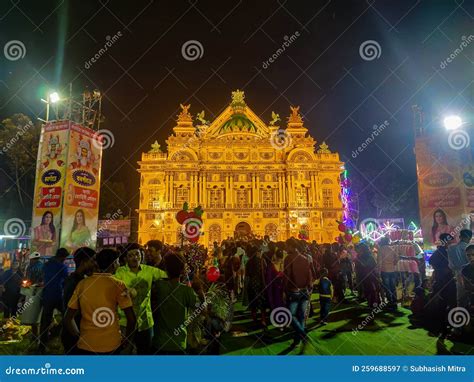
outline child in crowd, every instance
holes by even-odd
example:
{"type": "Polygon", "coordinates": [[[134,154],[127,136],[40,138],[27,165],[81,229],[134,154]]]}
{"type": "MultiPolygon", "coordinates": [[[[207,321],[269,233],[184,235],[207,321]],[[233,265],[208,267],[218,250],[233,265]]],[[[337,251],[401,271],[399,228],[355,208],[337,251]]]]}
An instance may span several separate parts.
{"type": "Polygon", "coordinates": [[[156,300],[152,302],[152,310],[155,314],[154,327],[153,347],[155,348],[155,354],[166,355],[173,355],[186,354],[187,348],[187,320],[191,311],[196,308],[196,304],[199,300],[193,288],[180,282],[181,277],[185,274],[185,258],[181,255],[170,253],[164,257],[165,267],[168,278],[156,281],[154,285],[156,300]]]}
{"type": "Polygon", "coordinates": [[[413,314],[415,319],[423,319],[425,306],[428,301],[428,296],[429,292],[428,287],[428,280],[424,279],[421,285],[414,289],[415,296],[411,304],[410,308],[413,314]]]}
{"type": "Polygon", "coordinates": [[[322,326],[327,324],[327,318],[329,314],[330,310],[330,304],[333,297],[333,287],[332,283],[328,277],[328,269],[324,267],[321,271],[321,277],[319,281],[320,306],[320,317],[322,326]]]}

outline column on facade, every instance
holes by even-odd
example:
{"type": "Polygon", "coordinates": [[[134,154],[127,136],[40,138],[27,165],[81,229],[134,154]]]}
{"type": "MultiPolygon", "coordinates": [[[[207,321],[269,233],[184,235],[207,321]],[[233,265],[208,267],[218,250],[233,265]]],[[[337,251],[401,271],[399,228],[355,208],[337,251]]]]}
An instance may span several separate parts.
{"type": "Polygon", "coordinates": [[[199,203],[198,195],[199,193],[199,176],[197,172],[194,176],[194,200],[196,205],[200,204],[199,203]]]}
{"type": "Polygon", "coordinates": [[[253,181],[252,184],[252,198],[251,203],[252,207],[256,207],[257,201],[257,191],[256,180],[256,176],[254,173],[252,176],[253,181]]]}
{"type": "Polygon", "coordinates": [[[168,176],[169,175],[165,174],[164,179],[164,191],[163,200],[165,204],[168,202],[168,176]]]}
{"type": "Polygon", "coordinates": [[[234,177],[232,173],[230,176],[230,204],[232,208],[234,205],[234,177]]]}
{"type": "Polygon", "coordinates": [[[174,174],[171,174],[170,177],[170,198],[172,209],[174,206],[174,199],[175,201],[174,194],[174,174]]]}
{"type": "Polygon", "coordinates": [[[256,176],[256,201],[259,206],[260,204],[260,176],[258,173],[256,176]]]}
{"type": "Polygon", "coordinates": [[[289,173],[291,174],[288,174],[288,202],[289,206],[292,206],[294,201],[294,189],[293,178],[293,174],[289,173]]]}
{"type": "Polygon", "coordinates": [[[194,187],[194,175],[192,174],[190,174],[189,189],[188,200],[186,200],[190,203],[191,207],[194,203],[194,193],[193,195],[194,187]]]}
{"type": "Polygon", "coordinates": [[[283,202],[282,193],[282,183],[281,174],[278,173],[277,175],[278,177],[278,203],[279,207],[281,207],[283,202]]]}
{"type": "Polygon", "coordinates": [[[196,204],[196,200],[194,196],[194,192],[196,185],[196,175],[192,174],[191,175],[191,186],[189,189],[189,200],[191,201],[191,205],[193,206],[196,204]]]}
{"type": "Polygon", "coordinates": [[[194,176],[194,196],[195,204],[198,205],[199,203],[199,196],[198,198],[199,192],[199,175],[197,172],[194,176]]]}
{"type": "Polygon", "coordinates": [[[312,198],[311,203],[313,207],[316,206],[317,206],[317,194],[316,185],[315,174],[313,173],[311,173],[311,180],[312,198]]]}
{"type": "Polygon", "coordinates": [[[202,199],[203,207],[207,207],[207,173],[204,173],[203,176],[203,190],[202,199]]]}
{"type": "Polygon", "coordinates": [[[228,206],[230,202],[229,197],[229,184],[230,182],[229,175],[226,174],[225,177],[225,200],[224,198],[225,207],[227,207],[228,206]]]}
{"type": "Polygon", "coordinates": [[[200,197],[202,190],[201,174],[198,171],[196,176],[197,178],[196,199],[198,205],[201,204],[201,197],[200,197]]]}

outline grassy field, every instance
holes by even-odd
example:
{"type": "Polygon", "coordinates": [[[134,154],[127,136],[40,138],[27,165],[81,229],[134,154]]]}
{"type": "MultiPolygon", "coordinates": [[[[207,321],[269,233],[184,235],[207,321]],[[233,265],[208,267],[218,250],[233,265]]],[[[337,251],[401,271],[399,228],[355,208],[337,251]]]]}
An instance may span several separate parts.
{"type": "Polygon", "coordinates": [[[319,304],[315,301],[316,316],[309,318],[307,324],[310,340],[304,349],[301,344],[295,348],[291,347],[293,340],[291,327],[282,332],[280,329],[271,327],[265,331],[254,326],[249,315],[240,306],[236,306],[232,331],[248,332],[246,336],[233,337],[231,333],[225,334],[221,340],[221,354],[234,355],[282,355],[287,354],[294,355],[298,354],[317,355],[403,355],[474,354],[474,344],[438,340],[437,336],[429,333],[426,329],[415,326],[410,321],[409,317],[411,313],[408,309],[402,308],[395,312],[384,311],[376,314],[374,320],[357,332],[352,330],[362,323],[370,312],[365,304],[360,305],[353,301],[338,306],[330,313],[328,325],[323,326],[319,325],[319,304]]]}

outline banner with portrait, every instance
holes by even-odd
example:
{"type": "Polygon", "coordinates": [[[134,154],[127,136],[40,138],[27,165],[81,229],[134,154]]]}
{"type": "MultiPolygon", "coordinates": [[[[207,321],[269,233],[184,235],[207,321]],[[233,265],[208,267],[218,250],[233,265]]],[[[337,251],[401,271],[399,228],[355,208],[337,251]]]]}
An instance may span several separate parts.
{"type": "Polygon", "coordinates": [[[425,248],[435,247],[439,240],[439,236],[444,233],[453,234],[456,239],[463,228],[470,228],[470,211],[474,209],[474,193],[474,173],[469,172],[472,162],[471,154],[468,147],[456,145],[454,134],[463,132],[440,130],[436,132],[416,138],[415,148],[417,167],[419,202],[420,218],[425,248]]]}
{"type": "Polygon", "coordinates": [[[86,246],[93,248],[96,246],[98,217],[102,149],[101,137],[93,130],[71,122],[70,130],[66,180],[64,187],[64,199],[62,217],[62,227],[60,244],[72,253],[79,247],[86,246]]]}
{"type": "Polygon", "coordinates": [[[43,256],[52,256],[58,247],[61,222],[62,196],[65,180],[69,132],[69,121],[60,121],[45,124],[42,128],[40,139],[35,182],[31,238],[31,251],[37,251],[43,256]]]}

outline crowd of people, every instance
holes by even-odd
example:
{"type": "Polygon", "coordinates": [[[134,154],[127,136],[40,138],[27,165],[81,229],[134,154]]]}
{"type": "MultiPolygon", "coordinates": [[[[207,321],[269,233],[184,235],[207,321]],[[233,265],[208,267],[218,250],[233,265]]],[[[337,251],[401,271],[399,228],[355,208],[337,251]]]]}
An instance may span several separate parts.
{"type": "Polygon", "coordinates": [[[283,308],[289,312],[294,341],[292,346],[305,346],[309,342],[307,319],[314,316],[322,327],[331,320],[331,309],[339,304],[354,303],[369,310],[396,311],[404,301],[410,304],[414,319],[434,324],[441,336],[459,335],[459,328],[450,328],[449,311],[458,306],[470,311],[474,301],[474,245],[469,245],[473,232],[463,229],[457,239],[442,233],[440,244],[429,260],[434,272],[429,280],[425,273],[425,256],[418,245],[413,256],[405,257],[388,238],[383,238],[375,245],[363,242],[354,245],[324,244],[291,238],[284,242],[272,242],[269,237],[237,239],[230,238],[207,249],[201,245],[169,246],[157,241],[151,241],[144,246],[133,243],[117,248],[105,248],[97,252],[87,247],[79,248],[72,254],[76,269],[70,274],[64,262],[70,253],[62,247],[46,263],[36,251],[28,255],[29,261],[23,270],[16,261],[0,277],[0,287],[4,318],[15,317],[22,306],[22,288],[36,288],[39,305],[37,319],[29,322],[40,353],[46,353],[50,339],[52,323],[60,316],[61,338],[64,354],[218,354],[221,334],[231,329],[233,307],[237,302],[250,312],[253,327],[268,330],[274,324],[272,312],[283,308]],[[218,278],[211,280],[206,273],[211,267],[219,269],[218,278]]]}

